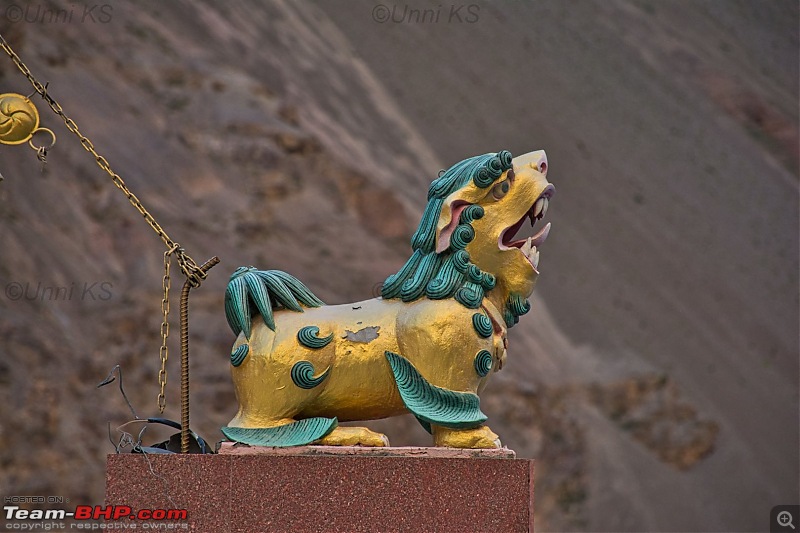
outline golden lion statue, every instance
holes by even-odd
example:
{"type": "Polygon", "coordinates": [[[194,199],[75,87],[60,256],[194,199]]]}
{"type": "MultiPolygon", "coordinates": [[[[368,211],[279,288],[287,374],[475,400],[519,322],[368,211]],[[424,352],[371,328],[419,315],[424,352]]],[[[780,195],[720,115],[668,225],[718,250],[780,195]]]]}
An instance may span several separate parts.
{"type": "Polygon", "coordinates": [[[479,409],[479,396],[492,372],[502,369],[506,358],[507,332],[530,308],[527,298],[532,294],[538,274],[539,248],[550,231],[549,223],[531,238],[513,240],[527,219],[532,225],[544,216],[555,188],[547,181],[547,158],[542,150],[513,158],[507,150],[468,158],[451,167],[430,184],[427,206],[411,242],[413,254],[398,272],[386,278],[380,298],[349,304],[326,306],[295,278],[281,271],[260,271],[252,267],[240,267],[232,275],[225,294],[227,323],[238,336],[231,353],[232,373],[239,410],[223,432],[229,440],[264,446],[290,446],[307,444],[388,446],[387,437],[366,428],[338,427],[338,422],[377,419],[411,412],[432,435],[435,445],[466,448],[499,448],[499,438],[484,423],[487,417],[479,409]]]}

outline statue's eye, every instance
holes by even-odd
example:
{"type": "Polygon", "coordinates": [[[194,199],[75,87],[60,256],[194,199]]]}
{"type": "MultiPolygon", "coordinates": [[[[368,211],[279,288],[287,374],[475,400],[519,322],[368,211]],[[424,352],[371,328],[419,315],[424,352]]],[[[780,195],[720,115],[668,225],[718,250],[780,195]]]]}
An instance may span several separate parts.
{"type": "Polygon", "coordinates": [[[505,181],[495,184],[492,190],[492,193],[495,199],[500,199],[504,197],[508,192],[510,188],[510,184],[508,180],[503,180],[505,181]]]}

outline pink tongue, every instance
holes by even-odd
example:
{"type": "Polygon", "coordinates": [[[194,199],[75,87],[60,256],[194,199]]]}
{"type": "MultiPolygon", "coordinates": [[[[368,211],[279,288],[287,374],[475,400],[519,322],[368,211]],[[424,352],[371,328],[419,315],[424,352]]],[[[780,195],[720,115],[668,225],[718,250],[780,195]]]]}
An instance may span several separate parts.
{"type": "Polygon", "coordinates": [[[539,247],[547,238],[549,234],[551,227],[551,223],[548,222],[537,234],[532,237],[532,245],[539,247]]]}

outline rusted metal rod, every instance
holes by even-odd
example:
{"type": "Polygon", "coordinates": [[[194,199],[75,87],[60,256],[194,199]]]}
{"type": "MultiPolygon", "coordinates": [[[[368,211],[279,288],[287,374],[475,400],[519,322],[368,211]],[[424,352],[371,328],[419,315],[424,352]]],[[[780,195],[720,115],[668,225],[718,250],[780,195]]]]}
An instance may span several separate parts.
{"type": "MultiPolygon", "coordinates": [[[[184,284],[182,289],[180,303],[180,332],[181,356],[181,453],[188,453],[189,449],[189,341],[188,316],[189,294],[192,287],[197,285],[193,283],[191,279],[187,279],[184,284]]],[[[199,267],[204,276],[211,268],[220,262],[219,258],[215,256],[199,267]]]]}

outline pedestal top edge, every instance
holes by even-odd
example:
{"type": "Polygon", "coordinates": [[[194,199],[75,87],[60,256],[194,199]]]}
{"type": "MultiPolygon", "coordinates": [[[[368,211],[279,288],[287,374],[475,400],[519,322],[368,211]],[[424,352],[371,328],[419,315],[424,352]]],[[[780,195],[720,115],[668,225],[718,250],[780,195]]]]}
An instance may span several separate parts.
{"type": "Polygon", "coordinates": [[[329,446],[311,445],[288,447],[263,447],[223,441],[217,444],[217,453],[223,455],[256,455],[279,456],[357,456],[380,457],[458,458],[478,458],[511,459],[516,458],[516,453],[512,450],[507,448],[493,449],[472,449],[433,447],[374,447],[352,446],[329,446]]]}

